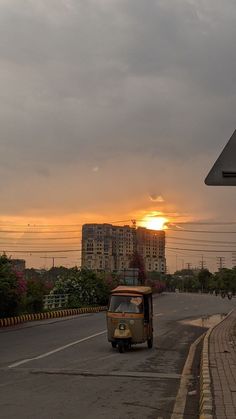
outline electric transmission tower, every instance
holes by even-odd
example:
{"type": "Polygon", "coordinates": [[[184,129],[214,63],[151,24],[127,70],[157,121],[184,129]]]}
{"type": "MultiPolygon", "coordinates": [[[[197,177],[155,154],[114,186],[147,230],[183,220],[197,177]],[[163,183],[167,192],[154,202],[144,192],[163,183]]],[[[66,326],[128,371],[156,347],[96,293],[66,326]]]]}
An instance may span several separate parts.
{"type": "Polygon", "coordinates": [[[219,257],[221,256],[217,257],[217,265],[219,270],[223,269],[225,265],[225,257],[219,257]]]}
{"type": "Polygon", "coordinates": [[[201,257],[200,263],[199,261],[200,265],[200,269],[202,270],[206,268],[206,262],[203,257],[203,254],[201,257]]]}
{"type": "Polygon", "coordinates": [[[52,266],[54,269],[55,265],[55,259],[65,259],[68,257],[57,257],[51,256],[53,257],[48,257],[44,256],[46,257],[41,257],[39,258],[46,259],[51,259],[52,261],[52,266]]]}

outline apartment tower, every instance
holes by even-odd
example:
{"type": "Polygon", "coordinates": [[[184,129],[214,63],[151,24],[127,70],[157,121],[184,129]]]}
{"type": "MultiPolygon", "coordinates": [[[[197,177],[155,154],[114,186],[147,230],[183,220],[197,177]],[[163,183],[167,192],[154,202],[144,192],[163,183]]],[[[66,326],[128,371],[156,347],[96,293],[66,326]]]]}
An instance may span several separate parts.
{"type": "Polygon", "coordinates": [[[151,230],[141,227],[136,228],[128,226],[114,226],[110,224],[84,224],[82,230],[82,267],[98,271],[100,270],[107,271],[121,271],[129,268],[130,261],[133,254],[136,251],[141,254],[144,260],[146,271],[153,271],[165,273],[166,269],[165,248],[165,231],[161,231],[151,230]]]}

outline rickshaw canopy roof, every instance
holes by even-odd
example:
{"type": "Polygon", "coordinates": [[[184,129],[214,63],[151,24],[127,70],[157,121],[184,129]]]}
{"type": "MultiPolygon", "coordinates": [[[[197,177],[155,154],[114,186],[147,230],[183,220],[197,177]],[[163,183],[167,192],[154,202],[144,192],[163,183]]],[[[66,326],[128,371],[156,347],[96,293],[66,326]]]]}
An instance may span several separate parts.
{"type": "Polygon", "coordinates": [[[150,287],[144,286],[127,286],[123,285],[117,287],[111,291],[111,294],[117,294],[122,293],[122,294],[126,293],[145,294],[152,294],[152,290],[150,287]]]}

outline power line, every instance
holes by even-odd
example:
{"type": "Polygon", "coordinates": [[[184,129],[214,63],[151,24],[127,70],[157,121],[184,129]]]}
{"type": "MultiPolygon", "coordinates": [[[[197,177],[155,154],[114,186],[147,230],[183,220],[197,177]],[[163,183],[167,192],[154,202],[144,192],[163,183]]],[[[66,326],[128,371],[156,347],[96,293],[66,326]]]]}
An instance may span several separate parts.
{"type": "Polygon", "coordinates": [[[186,222],[179,222],[175,223],[167,222],[166,224],[177,226],[180,225],[236,225],[236,221],[232,221],[218,222],[206,222],[198,221],[196,222],[192,221],[188,221],[186,222]]]}
{"type": "Polygon", "coordinates": [[[226,231],[204,230],[198,230],[180,229],[176,229],[168,228],[168,229],[164,231],[170,231],[186,233],[205,233],[222,234],[236,234],[236,231],[226,231]]]}
{"type": "MultiPolygon", "coordinates": [[[[18,230],[1,230],[0,228],[0,233],[7,233],[38,234],[69,233],[77,233],[81,232],[81,227],[85,224],[115,224],[128,222],[132,222],[134,221],[131,219],[124,220],[112,221],[104,223],[95,223],[73,224],[61,224],[55,225],[51,224],[41,225],[37,224],[33,225],[29,225],[27,226],[23,224],[18,225],[14,225],[14,227],[35,228],[45,229],[57,227],[67,228],[68,227],[80,227],[80,231],[76,230],[70,230],[40,231],[18,230]]],[[[179,225],[175,225],[177,226],[174,228],[169,227],[165,230],[166,232],[171,231],[178,232],[195,233],[199,233],[228,234],[236,234],[236,231],[202,230],[195,230],[180,228],[175,228],[179,225]]],[[[188,222],[184,223],[177,223],[183,225],[232,225],[236,224],[236,222],[209,223],[193,223],[188,222]]],[[[8,224],[4,224],[3,227],[12,226],[8,224]]],[[[144,220],[135,220],[141,222],[144,220]]]]}
{"type": "MultiPolygon", "coordinates": [[[[133,221],[131,219],[127,219],[125,220],[120,220],[103,222],[97,223],[99,222],[85,222],[82,224],[14,224],[14,227],[21,227],[36,228],[34,227],[40,228],[59,227],[81,227],[86,224],[111,224],[127,222],[133,221]]],[[[0,223],[0,226],[7,227],[9,226],[12,227],[12,224],[10,224],[0,223]]]]}
{"type": "MultiPolygon", "coordinates": [[[[20,240],[18,241],[27,240],[74,240],[80,240],[82,236],[80,235],[81,236],[72,237],[74,236],[66,237],[5,237],[0,236],[0,241],[1,239],[8,240],[20,240]]],[[[168,236],[170,235],[166,234],[166,240],[173,239],[183,241],[199,242],[206,243],[219,243],[224,244],[228,243],[233,245],[236,244],[236,242],[229,241],[213,240],[199,239],[191,238],[187,238],[172,236],[168,236]]],[[[52,232],[42,232],[44,233],[48,233],[52,234],[52,232]]],[[[76,231],[72,231],[70,232],[75,232],[79,233],[76,231]]],[[[38,232],[36,232],[40,234],[42,233],[38,232]]],[[[33,233],[35,232],[31,232],[29,233],[33,233]]]]}
{"type": "Polygon", "coordinates": [[[48,238],[42,237],[30,237],[14,238],[9,238],[1,237],[0,235],[0,239],[9,240],[30,240],[28,241],[33,240],[73,240],[71,239],[77,240],[81,240],[81,236],[77,237],[46,237],[48,238]]]}
{"type": "Polygon", "coordinates": [[[171,236],[166,235],[166,240],[173,239],[183,241],[201,242],[208,243],[219,243],[223,244],[227,243],[232,244],[236,244],[236,242],[225,241],[217,240],[211,240],[190,238],[186,238],[171,236]]]}
{"type": "Polygon", "coordinates": [[[43,245],[43,248],[65,248],[63,247],[72,248],[78,248],[76,247],[82,243],[78,242],[75,243],[51,243],[53,244],[47,243],[4,243],[0,243],[0,246],[6,248],[12,248],[10,247],[23,248],[31,246],[29,247],[31,248],[42,248],[43,245]]]}
{"type": "Polygon", "coordinates": [[[33,253],[44,253],[42,254],[51,253],[64,253],[75,252],[79,252],[83,250],[81,249],[73,249],[67,250],[69,249],[59,250],[31,250],[6,250],[4,249],[0,251],[0,252],[5,253],[33,253]]]}
{"type": "MultiPolygon", "coordinates": [[[[209,247],[209,246],[216,247],[225,247],[232,246],[233,243],[217,244],[208,244],[204,243],[204,246],[209,247]]],[[[176,245],[182,244],[190,246],[194,246],[197,244],[195,243],[178,243],[170,241],[169,243],[172,244],[178,244],[176,245]]],[[[236,244],[235,245],[236,247],[236,244]]]]}
{"type": "MultiPolygon", "coordinates": [[[[176,257],[176,255],[187,258],[190,258],[190,255],[187,253],[183,253],[177,252],[173,250],[169,250],[169,252],[173,252],[173,254],[168,254],[168,258],[171,257],[176,257]]],[[[195,254],[191,254],[191,260],[192,258],[195,259],[200,259],[198,258],[202,256],[201,255],[200,251],[198,255],[197,253],[195,254]]],[[[205,256],[204,254],[204,259],[210,260],[214,260],[215,262],[215,257],[211,256],[205,256]]]]}
{"type": "Polygon", "coordinates": [[[206,252],[213,253],[218,252],[227,253],[231,253],[235,251],[233,250],[220,250],[210,249],[212,250],[206,249],[194,249],[180,248],[170,247],[166,247],[166,249],[173,250],[181,250],[195,252],[206,252]]]}
{"type": "Polygon", "coordinates": [[[27,234],[46,234],[63,233],[81,233],[81,229],[80,231],[76,230],[59,230],[51,231],[53,230],[47,231],[36,231],[18,230],[1,230],[0,228],[0,233],[10,233],[27,234]]]}

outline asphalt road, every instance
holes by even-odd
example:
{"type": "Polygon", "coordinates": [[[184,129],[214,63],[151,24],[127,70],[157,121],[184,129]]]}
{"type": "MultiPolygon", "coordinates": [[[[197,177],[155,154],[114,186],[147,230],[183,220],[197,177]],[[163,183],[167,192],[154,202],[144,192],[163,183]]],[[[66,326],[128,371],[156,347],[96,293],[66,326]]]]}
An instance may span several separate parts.
{"type": "MultiPolygon", "coordinates": [[[[179,387],[181,374],[190,346],[204,331],[203,327],[182,323],[183,319],[193,319],[212,314],[229,312],[236,304],[236,300],[226,300],[210,295],[201,295],[173,293],[161,295],[154,299],[154,347],[150,351],[145,344],[135,346],[131,351],[121,354],[107,342],[105,313],[90,314],[61,319],[56,319],[30,323],[0,330],[0,419],[85,419],[102,418],[121,419],[170,418],[179,387]]],[[[197,417],[196,411],[193,411],[189,417],[197,417]]]]}

